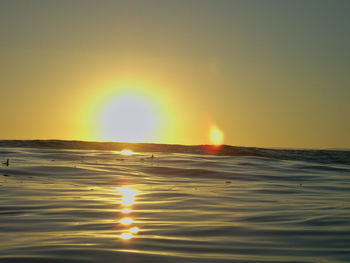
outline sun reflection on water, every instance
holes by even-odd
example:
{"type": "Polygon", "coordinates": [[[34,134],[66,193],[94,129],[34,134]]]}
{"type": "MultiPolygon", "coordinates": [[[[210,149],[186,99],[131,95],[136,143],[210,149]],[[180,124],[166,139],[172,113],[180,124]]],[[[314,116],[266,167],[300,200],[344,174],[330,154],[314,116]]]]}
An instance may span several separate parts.
{"type": "MultiPolygon", "coordinates": [[[[119,191],[122,196],[121,201],[121,210],[120,210],[122,214],[127,214],[130,216],[133,211],[132,207],[135,203],[135,197],[138,193],[138,192],[131,188],[125,187],[123,188],[119,188],[119,191]]],[[[128,240],[133,238],[136,237],[132,234],[137,234],[139,231],[139,227],[135,226],[132,226],[132,227],[126,230],[124,230],[124,232],[120,234],[120,238],[124,240],[128,240]]],[[[128,226],[134,224],[134,220],[132,219],[133,218],[121,216],[123,217],[119,221],[121,225],[128,226]]]]}
{"type": "Polygon", "coordinates": [[[122,150],[120,153],[123,155],[132,155],[135,153],[130,150],[122,150]]]}
{"type": "Polygon", "coordinates": [[[129,229],[129,233],[130,232],[135,234],[139,232],[139,228],[137,227],[133,227],[129,229]]]}
{"type": "Polygon", "coordinates": [[[126,209],[122,209],[121,212],[127,214],[127,213],[131,213],[133,211],[129,208],[124,208],[126,209]]]}
{"type": "Polygon", "coordinates": [[[124,219],[120,220],[121,223],[125,225],[129,225],[134,222],[133,221],[133,220],[129,218],[122,218],[124,219]]]}
{"type": "Polygon", "coordinates": [[[122,200],[121,204],[125,206],[130,206],[134,204],[135,202],[134,198],[137,193],[135,190],[128,188],[120,188],[119,190],[122,195],[122,200]]]}
{"type": "Polygon", "coordinates": [[[125,232],[121,234],[120,237],[125,240],[130,239],[134,237],[131,233],[130,233],[125,232]]]}

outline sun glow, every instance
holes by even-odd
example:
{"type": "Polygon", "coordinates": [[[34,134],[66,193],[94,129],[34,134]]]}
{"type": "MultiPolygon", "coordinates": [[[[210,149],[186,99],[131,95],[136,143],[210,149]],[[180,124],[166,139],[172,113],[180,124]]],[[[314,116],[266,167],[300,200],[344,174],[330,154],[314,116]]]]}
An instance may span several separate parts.
{"type": "Polygon", "coordinates": [[[99,122],[99,136],[102,140],[125,142],[146,142],[154,140],[156,138],[160,123],[160,111],[156,109],[154,102],[145,95],[129,92],[127,93],[121,93],[115,94],[105,99],[101,106],[99,113],[97,117],[99,122]]]}

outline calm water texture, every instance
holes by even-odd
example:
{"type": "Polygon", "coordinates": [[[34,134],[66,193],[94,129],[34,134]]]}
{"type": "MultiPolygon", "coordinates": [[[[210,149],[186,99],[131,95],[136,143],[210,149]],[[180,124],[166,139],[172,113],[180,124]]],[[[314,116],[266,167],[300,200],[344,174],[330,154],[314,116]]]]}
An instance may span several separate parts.
{"type": "Polygon", "coordinates": [[[1,164],[10,158],[10,165],[0,164],[0,262],[167,262],[350,262],[350,164],[331,163],[326,164],[296,160],[279,160],[271,158],[239,156],[219,156],[167,153],[154,153],[154,158],[150,158],[151,154],[145,153],[126,156],[119,152],[107,151],[19,148],[0,148],[1,164]]]}

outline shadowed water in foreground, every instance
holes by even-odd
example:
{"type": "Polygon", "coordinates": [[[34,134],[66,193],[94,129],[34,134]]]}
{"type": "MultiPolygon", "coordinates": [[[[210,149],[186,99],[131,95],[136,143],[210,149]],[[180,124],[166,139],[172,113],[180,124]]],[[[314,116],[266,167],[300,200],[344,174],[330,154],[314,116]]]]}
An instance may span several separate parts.
{"type": "Polygon", "coordinates": [[[295,160],[285,160],[256,156],[215,156],[168,152],[158,153],[141,153],[128,156],[114,151],[51,149],[38,148],[0,148],[0,156],[2,163],[9,159],[9,165],[0,165],[0,262],[164,262],[350,262],[350,165],[345,162],[314,162],[295,160]]]}

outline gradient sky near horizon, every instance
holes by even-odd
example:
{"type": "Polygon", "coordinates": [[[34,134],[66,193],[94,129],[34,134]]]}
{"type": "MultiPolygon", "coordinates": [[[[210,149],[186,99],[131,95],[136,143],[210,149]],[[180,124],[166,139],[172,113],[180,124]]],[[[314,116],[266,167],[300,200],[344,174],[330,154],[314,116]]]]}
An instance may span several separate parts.
{"type": "Polygon", "coordinates": [[[264,147],[321,148],[350,148],[350,1],[252,1],[177,0],[171,1],[116,1],[62,0],[56,1],[0,1],[0,100],[1,120],[0,139],[36,139],[123,140],[122,135],[112,138],[109,134],[117,134],[131,119],[135,125],[124,133],[135,136],[135,140],[164,143],[193,144],[208,143],[209,128],[214,124],[224,133],[224,144],[264,147]],[[143,128],[138,126],[143,120],[148,133],[146,137],[139,136],[143,128]],[[136,111],[130,115],[123,107],[128,104],[136,111]]]}

